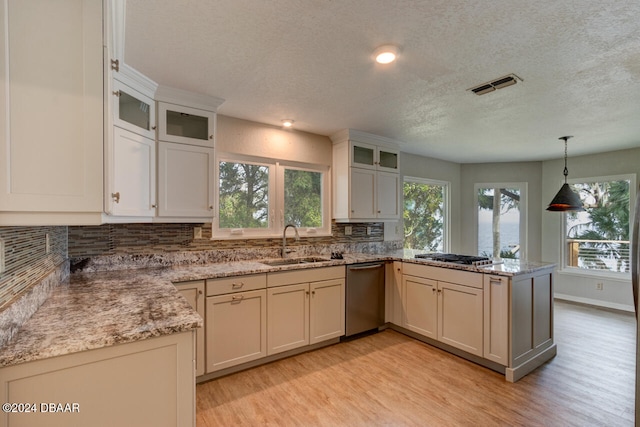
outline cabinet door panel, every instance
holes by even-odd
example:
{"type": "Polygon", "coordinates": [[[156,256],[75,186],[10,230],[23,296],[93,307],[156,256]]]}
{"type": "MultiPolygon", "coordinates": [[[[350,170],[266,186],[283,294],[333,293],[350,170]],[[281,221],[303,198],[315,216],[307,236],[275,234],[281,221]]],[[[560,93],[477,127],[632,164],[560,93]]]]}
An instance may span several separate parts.
{"type": "Polygon", "coordinates": [[[377,181],[377,217],[383,219],[396,219],[400,217],[400,204],[399,200],[400,182],[400,178],[399,174],[395,173],[378,172],[377,181]]]}
{"type": "Polygon", "coordinates": [[[216,118],[216,114],[213,112],[161,102],[158,103],[159,133],[159,139],[163,141],[169,141],[179,143],[196,145],[213,148],[214,146],[214,141],[216,118]]]}
{"type": "MultiPolygon", "coordinates": [[[[205,307],[204,284],[203,280],[198,281],[184,282],[175,284],[176,287],[181,294],[198,313],[205,320],[205,307]]],[[[205,329],[203,324],[203,327],[196,329],[196,374],[197,376],[205,374],[205,329]]]]}
{"type": "Polygon", "coordinates": [[[40,212],[102,212],[103,196],[103,74],[102,3],[94,1],[10,2],[5,1],[0,9],[0,76],[3,83],[0,87],[0,151],[3,155],[0,161],[0,210],[40,212]]]}
{"type": "Polygon", "coordinates": [[[345,279],[332,279],[332,280],[310,283],[310,290],[311,295],[310,302],[310,344],[313,344],[344,335],[345,331],[345,279]]]}
{"type": "Polygon", "coordinates": [[[351,168],[350,173],[351,179],[350,186],[351,198],[350,202],[351,218],[356,219],[360,218],[367,219],[375,218],[377,216],[376,209],[376,172],[372,170],[361,169],[355,168],[351,168]]]}
{"type": "Polygon", "coordinates": [[[509,278],[496,276],[485,275],[484,280],[484,357],[488,359],[506,366],[508,365],[509,319],[509,278]]]}
{"type": "Polygon", "coordinates": [[[481,289],[438,281],[439,290],[438,313],[438,340],[478,356],[483,356],[483,293],[481,289]]]}
{"type": "Polygon", "coordinates": [[[149,97],[117,80],[113,80],[113,89],[111,95],[113,99],[113,116],[114,124],[119,127],[144,136],[148,138],[155,139],[155,102],[149,97]]]}
{"type": "Polygon", "coordinates": [[[438,306],[437,291],[437,282],[433,280],[404,275],[402,280],[403,284],[402,292],[404,309],[405,314],[404,319],[404,326],[408,329],[430,338],[437,339],[438,306]]]}
{"type": "Polygon", "coordinates": [[[266,290],[261,290],[207,298],[206,319],[207,372],[212,372],[266,356],[267,337],[266,322],[266,290]]]}
{"type": "Polygon", "coordinates": [[[214,179],[213,175],[214,167],[214,149],[180,144],[170,143],[159,141],[158,199],[159,204],[158,215],[165,217],[196,217],[211,221],[213,214],[212,206],[214,179]]]}
{"type": "Polygon", "coordinates": [[[122,216],[155,216],[155,183],[156,179],[155,168],[155,141],[123,129],[113,127],[113,158],[112,163],[113,184],[111,188],[109,197],[112,214],[122,216]]]}
{"type": "Polygon", "coordinates": [[[267,293],[267,313],[268,355],[275,354],[309,344],[309,287],[307,283],[270,288],[267,293]]]}

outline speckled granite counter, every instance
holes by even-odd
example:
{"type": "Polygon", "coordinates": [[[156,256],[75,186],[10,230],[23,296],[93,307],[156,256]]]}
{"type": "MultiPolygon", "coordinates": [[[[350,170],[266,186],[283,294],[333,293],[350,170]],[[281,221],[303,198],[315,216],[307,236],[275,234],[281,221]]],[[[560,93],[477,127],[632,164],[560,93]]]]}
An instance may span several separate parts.
{"type": "Polygon", "coordinates": [[[257,261],[240,261],[148,269],[127,270],[86,273],[75,273],[54,289],[49,297],[33,316],[24,323],[17,333],[0,351],[0,367],[123,343],[132,342],[152,337],[186,331],[202,326],[203,321],[171,283],[178,282],[265,272],[337,265],[384,260],[396,260],[508,276],[512,276],[555,266],[551,264],[533,263],[515,260],[504,260],[503,264],[481,267],[470,266],[415,259],[413,250],[401,250],[383,254],[345,254],[343,260],[330,260],[309,264],[297,264],[281,266],[270,266],[257,261]]]}

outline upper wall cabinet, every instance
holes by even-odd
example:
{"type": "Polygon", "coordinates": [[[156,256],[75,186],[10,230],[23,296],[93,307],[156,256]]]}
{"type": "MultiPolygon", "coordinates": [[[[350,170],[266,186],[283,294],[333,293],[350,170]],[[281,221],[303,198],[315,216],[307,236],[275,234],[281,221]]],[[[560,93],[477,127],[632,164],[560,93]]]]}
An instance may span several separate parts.
{"type": "Polygon", "coordinates": [[[399,150],[393,145],[393,141],[380,137],[353,130],[347,129],[332,136],[333,146],[333,217],[337,222],[360,221],[376,221],[400,218],[400,199],[399,150]]]}
{"type": "Polygon", "coordinates": [[[63,0],[52,2],[15,1],[3,0],[0,6],[0,78],[3,83],[0,87],[0,150],[3,154],[0,161],[0,225],[65,224],[98,223],[103,207],[103,23],[103,2],[90,0],[63,0]]]}
{"type": "Polygon", "coordinates": [[[155,101],[150,97],[120,81],[114,78],[112,90],[113,125],[130,131],[139,134],[148,138],[155,139],[156,127],[155,101]]]}
{"type": "Polygon", "coordinates": [[[214,148],[215,142],[216,114],[217,108],[225,101],[218,98],[161,86],[156,93],[156,98],[158,102],[158,121],[159,125],[158,140],[163,141],[214,148]]]}
{"type": "Polygon", "coordinates": [[[351,166],[356,167],[375,170],[384,170],[390,172],[399,172],[399,150],[389,147],[379,146],[351,140],[349,144],[350,152],[351,166]]]}

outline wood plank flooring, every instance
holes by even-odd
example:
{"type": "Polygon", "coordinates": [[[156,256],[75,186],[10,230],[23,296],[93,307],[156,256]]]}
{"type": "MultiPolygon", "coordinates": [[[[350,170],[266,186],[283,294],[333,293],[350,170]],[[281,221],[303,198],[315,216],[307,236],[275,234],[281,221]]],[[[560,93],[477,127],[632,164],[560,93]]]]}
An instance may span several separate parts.
{"type": "Polygon", "coordinates": [[[260,425],[283,426],[634,426],[635,360],[635,319],[633,314],[609,311],[561,302],[555,302],[555,331],[558,354],[554,359],[516,383],[507,383],[502,375],[390,330],[289,358],[197,385],[197,426],[253,426],[260,425]]]}

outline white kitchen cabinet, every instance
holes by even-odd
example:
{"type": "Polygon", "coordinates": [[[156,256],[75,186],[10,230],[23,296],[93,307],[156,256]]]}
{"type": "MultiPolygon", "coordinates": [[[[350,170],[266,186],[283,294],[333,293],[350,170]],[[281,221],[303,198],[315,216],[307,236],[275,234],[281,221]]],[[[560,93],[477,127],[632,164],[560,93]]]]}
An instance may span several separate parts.
{"type": "Polygon", "coordinates": [[[481,357],[483,356],[483,290],[479,288],[438,281],[438,340],[444,343],[481,357]]]}
{"type": "Polygon", "coordinates": [[[232,277],[219,279],[207,280],[206,287],[207,298],[206,305],[206,372],[209,373],[265,357],[267,353],[267,309],[266,278],[264,274],[232,277]]]}
{"type": "Polygon", "coordinates": [[[158,140],[214,148],[214,144],[216,119],[216,113],[211,111],[202,110],[181,105],[159,102],[158,107],[159,134],[158,140]]]}
{"type": "MultiPolygon", "coordinates": [[[[193,309],[197,311],[200,316],[205,319],[205,280],[195,280],[197,281],[192,281],[176,283],[174,285],[180,293],[189,303],[193,309]]],[[[196,376],[204,375],[205,371],[205,331],[204,326],[196,330],[195,354],[196,364],[196,376]]]]}
{"type": "Polygon", "coordinates": [[[214,160],[214,150],[210,148],[159,141],[158,146],[158,216],[164,219],[172,217],[187,221],[211,222],[213,217],[213,209],[214,187],[217,182],[214,178],[215,165],[214,160]]]}
{"type": "Polygon", "coordinates": [[[117,79],[124,79],[124,70],[121,72],[114,72],[118,78],[113,80],[111,93],[112,103],[112,107],[113,125],[140,135],[150,139],[155,140],[156,134],[156,122],[155,102],[153,99],[153,93],[148,95],[134,88],[117,79]]]}
{"type": "Polygon", "coordinates": [[[267,277],[268,295],[267,321],[268,325],[268,354],[270,355],[339,337],[345,334],[345,271],[343,266],[268,273],[267,277]]]}
{"type": "Polygon", "coordinates": [[[366,139],[375,141],[383,138],[348,129],[331,137],[334,143],[333,148],[333,216],[336,221],[370,221],[400,218],[400,198],[399,151],[394,148],[366,143],[359,141],[366,139]]]}
{"type": "Polygon", "coordinates": [[[341,278],[317,282],[313,282],[309,284],[311,294],[310,299],[310,344],[315,344],[327,340],[345,335],[345,279],[341,278]]]}
{"type": "Polygon", "coordinates": [[[404,327],[425,336],[478,356],[483,356],[483,321],[484,311],[483,286],[483,274],[459,271],[406,263],[403,269],[403,303],[405,312],[404,327]],[[444,280],[456,280],[455,284],[444,280]]]}
{"type": "Polygon", "coordinates": [[[425,278],[404,275],[402,287],[403,303],[405,309],[404,316],[404,327],[429,338],[438,339],[438,312],[437,281],[425,278]]]}
{"type": "Polygon", "coordinates": [[[7,225],[98,223],[103,207],[103,9],[102,2],[87,0],[69,0],[52,2],[4,1],[0,10],[0,75],[3,83],[0,87],[0,152],[4,153],[1,158],[0,191],[0,224],[7,225]]]}
{"type": "Polygon", "coordinates": [[[310,292],[308,283],[269,288],[267,292],[267,329],[268,355],[276,354],[285,351],[304,346],[309,344],[309,306],[310,292]]]}
{"type": "Polygon", "coordinates": [[[355,167],[392,172],[399,173],[399,150],[385,146],[379,146],[350,140],[349,144],[351,161],[350,166],[355,167]]]}
{"type": "Polygon", "coordinates": [[[112,129],[112,137],[108,165],[110,171],[107,207],[107,213],[114,216],[135,217],[154,217],[156,209],[156,170],[155,166],[156,152],[156,144],[154,140],[115,126],[112,129]]]}
{"type": "Polygon", "coordinates": [[[485,307],[484,318],[484,357],[492,361],[500,364],[506,366],[508,365],[509,344],[509,296],[510,280],[508,277],[485,274],[484,279],[484,303],[485,307]]]}
{"type": "Polygon", "coordinates": [[[195,380],[193,360],[193,350],[194,330],[142,340],[23,363],[0,369],[0,398],[2,402],[28,403],[37,407],[30,413],[0,413],[0,425],[15,427],[25,426],[34,427],[90,426],[95,427],[120,426],[151,426],[158,427],[195,426],[195,380]],[[75,405],[78,410],[74,412],[56,413],[42,410],[41,404],[55,403],[75,405]]]}

